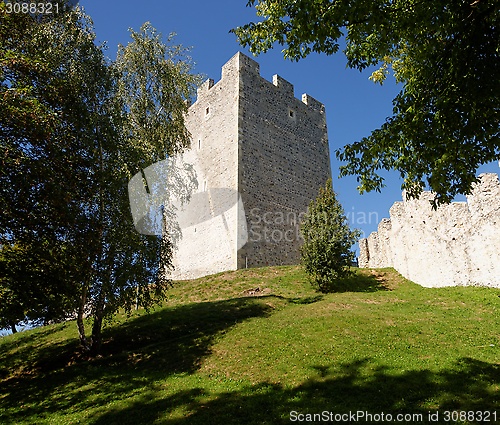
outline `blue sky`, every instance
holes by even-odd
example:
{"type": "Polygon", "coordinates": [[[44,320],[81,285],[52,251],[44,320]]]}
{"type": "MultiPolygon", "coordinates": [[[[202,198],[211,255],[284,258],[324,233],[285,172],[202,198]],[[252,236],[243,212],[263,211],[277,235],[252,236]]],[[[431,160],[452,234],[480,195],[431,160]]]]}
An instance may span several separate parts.
{"type": "MultiPolygon", "coordinates": [[[[379,193],[359,194],[356,189],[357,183],[355,177],[338,179],[339,164],[333,151],[346,144],[359,140],[381,125],[392,112],[392,100],[399,90],[390,77],[382,87],[368,80],[370,72],[361,73],[356,70],[347,69],[345,57],[340,53],[334,56],[313,55],[297,63],[284,60],[281,52],[278,48],[255,58],[260,64],[261,75],[270,81],[273,74],[278,74],[295,85],[295,96],[299,98],[303,93],[307,93],[324,103],[326,109],[334,187],[353,226],[362,230],[366,235],[375,230],[380,219],[388,216],[388,210],[395,201],[401,200],[401,180],[398,173],[386,173],[386,187],[379,193]]],[[[229,33],[230,29],[257,19],[254,8],[246,8],[246,0],[191,1],[163,0],[144,0],[140,2],[125,0],[108,0],[104,2],[95,0],[80,0],[80,4],[93,19],[98,42],[107,42],[109,58],[115,59],[118,44],[127,44],[130,39],[128,28],[138,30],[143,23],[148,21],[165,36],[172,32],[177,33],[176,43],[192,47],[191,55],[196,65],[196,71],[216,80],[220,78],[221,66],[238,51],[252,55],[238,44],[234,35],[229,33]]],[[[482,167],[478,172],[499,172],[497,163],[482,167]]]]}

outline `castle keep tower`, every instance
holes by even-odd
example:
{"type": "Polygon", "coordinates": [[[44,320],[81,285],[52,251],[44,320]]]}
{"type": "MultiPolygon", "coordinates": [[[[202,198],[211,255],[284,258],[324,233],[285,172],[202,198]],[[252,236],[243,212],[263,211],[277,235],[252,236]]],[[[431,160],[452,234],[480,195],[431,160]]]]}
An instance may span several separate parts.
{"type": "Polygon", "coordinates": [[[296,264],[300,259],[299,221],[312,199],[316,197],[319,189],[331,175],[325,112],[322,104],[307,94],[303,95],[301,101],[294,97],[293,85],[275,74],[272,84],[260,76],[258,63],[241,53],[237,53],[223,67],[220,81],[207,80],[198,90],[196,102],[189,108],[186,125],[192,136],[191,149],[184,154],[184,160],[195,167],[198,188],[191,204],[178,214],[183,234],[174,258],[175,271],[173,277],[179,279],[192,278],[227,270],[271,265],[296,264]]]}

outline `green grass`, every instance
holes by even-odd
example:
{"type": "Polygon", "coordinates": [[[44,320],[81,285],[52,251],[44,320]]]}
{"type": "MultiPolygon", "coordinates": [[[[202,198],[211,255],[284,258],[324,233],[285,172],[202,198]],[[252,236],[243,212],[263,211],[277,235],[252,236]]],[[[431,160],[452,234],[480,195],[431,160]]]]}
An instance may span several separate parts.
{"type": "Polygon", "coordinates": [[[315,413],[326,411],[339,414],[360,411],[372,413],[422,413],[426,424],[429,412],[439,412],[443,424],[445,411],[496,410],[500,420],[500,290],[470,287],[426,289],[403,279],[392,269],[358,270],[356,277],[346,282],[342,292],[324,295],[316,293],[309,285],[300,267],[278,267],[230,272],[174,285],[167,304],[149,314],[139,311],[129,318],[120,316],[106,328],[102,356],[88,361],[79,356],[76,326],[73,322],[38,329],[0,338],[0,424],[267,424],[290,423],[290,412],[315,413]]]}

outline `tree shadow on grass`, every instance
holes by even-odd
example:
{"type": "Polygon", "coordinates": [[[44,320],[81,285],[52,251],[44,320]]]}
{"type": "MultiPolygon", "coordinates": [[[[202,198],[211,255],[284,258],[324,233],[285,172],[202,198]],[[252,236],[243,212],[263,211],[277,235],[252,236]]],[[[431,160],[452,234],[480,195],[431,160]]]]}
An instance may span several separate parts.
{"type": "Polygon", "coordinates": [[[133,356],[133,363],[140,365],[142,370],[150,368],[151,373],[159,371],[161,375],[184,372],[194,372],[199,366],[200,361],[212,352],[210,348],[216,338],[238,323],[257,317],[265,317],[271,314],[274,309],[265,300],[277,298],[271,295],[259,297],[245,297],[227,300],[183,305],[167,309],[132,320],[127,321],[118,327],[107,331],[104,335],[107,340],[103,345],[102,351],[103,361],[115,356],[133,356]]]}
{"type": "Polygon", "coordinates": [[[388,291],[392,290],[388,280],[383,273],[373,273],[369,275],[364,273],[358,272],[345,278],[339,279],[332,285],[332,292],[336,293],[351,292],[364,292],[366,293],[382,291],[388,291]]]}
{"type": "MultiPolygon", "coordinates": [[[[163,423],[172,425],[243,424],[268,424],[291,423],[291,412],[306,414],[329,412],[335,414],[364,414],[357,422],[374,423],[364,412],[374,415],[382,413],[389,414],[395,419],[398,414],[422,415],[409,417],[398,423],[437,423],[429,419],[429,413],[439,412],[439,423],[444,423],[444,411],[494,411],[500,403],[498,385],[500,378],[500,365],[465,358],[460,360],[449,370],[434,371],[426,370],[416,370],[398,373],[378,366],[367,378],[366,369],[374,368],[369,359],[345,364],[334,374],[322,366],[318,368],[318,376],[294,388],[285,387],[279,384],[266,382],[234,392],[215,394],[207,402],[207,394],[199,388],[179,392],[169,397],[138,400],[126,409],[109,411],[94,420],[93,425],[152,423],[163,423]],[[187,412],[184,418],[169,418],[169,413],[180,408],[187,412]]],[[[348,422],[347,420],[336,420],[331,423],[348,422]]],[[[489,423],[495,423],[492,415],[489,423]]]]}
{"type": "Polygon", "coordinates": [[[318,295],[314,296],[297,298],[288,298],[287,301],[292,304],[296,304],[303,305],[312,304],[320,301],[323,300],[324,296],[322,295],[318,295]]]}
{"type": "MultiPolygon", "coordinates": [[[[266,301],[269,297],[245,298],[185,305],[159,311],[133,319],[105,331],[102,355],[90,360],[74,359],[76,345],[72,344],[49,344],[38,349],[31,369],[0,381],[0,423],[18,423],[24,418],[32,418],[68,409],[74,411],[87,406],[91,397],[93,406],[104,406],[115,398],[127,397],[136,389],[175,373],[192,373],[197,369],[201,360],[211,352],[211,347],[217,337],[239,323],[253,318],[269,316],[274,309],[266,301]]],[[[44,336],[36,335],[37,339],[44,336]]],[[[19,353],[12,355],[17,358],[19,353]]]]}
{"type": "MultiPolygon", "coordinates": [[[[9,376],[11,370],[16,370],[21,366],[26,370],[26,365],[30,365],[31,369],[38,369],[38,363],[42,358],[49,362],[57,358],[57,364],[65,364],[70,361],[78,347],[78,341],[76,338],[65,339],[59,342],[55,342],[49,339],[51,335],[55,335],[61,332],[61,328],[52,326],[39,328],[34,331],[19,333],[9,340],[2,341],[0,345],[0,357],[1,361],[0,376],[0,381],[9,376]]],[[[62,324],[66,327],[74,326],[74,322],[62,324]]]]}

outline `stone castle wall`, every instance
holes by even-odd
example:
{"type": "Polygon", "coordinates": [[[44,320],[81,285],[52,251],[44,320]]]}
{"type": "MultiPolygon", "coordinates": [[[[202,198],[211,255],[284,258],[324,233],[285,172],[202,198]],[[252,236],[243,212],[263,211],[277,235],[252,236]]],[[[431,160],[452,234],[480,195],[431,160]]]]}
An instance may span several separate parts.
{"type": "MultiPolygon", "coordinates": [[[[185,162],[194,166],[197,183],[197,193],[193,194],[193,199],[207,193],[210,206],[214,209],[212,196],[209,196],[209,189],[218,188],[227,189],[221,192],[223,197],[232,199],[217,199],[218,204],[233,205],[237,202],[238,139],[237,141],[239,98],[239,71],[237,63],[228,63],[223,69],[222,78],[215,85],[212,79],[207,80],[198,88],[196,101],[190,106],[186,121],[186,127],[191,135],[191,148],[182,156],[185,162]]],[[[199,217],[204,214],[195,206],[188,204],[179,213],[182,230],[182,237],[177,246],[173,261],[175,270],[171,278],[178,279],[194,278],[226,270],[236,269],[236,254],[233,231],[237,225],[237,218],[233,210],[225,211],[221,214],[212,214],[208,217],[199,217]],[[186,218],[185,213],[193,217],[186,218]],[[189,225],[182,225],[183,220],[189,225]]]]}
{"type": "Polygon", "coordinates": [[[184,154],[185,162],[193,164],[197,174],[198,192],[194,198],[203,199],[205,195],[212,214],[206,219],[197,219],[198,209],[187,204],[188,220],[180,214],[180,221],[192,223],[184,227],[173,262],[176,269],[172,277],[178,279],[186,279],[238,268],[298,263],[299,257],[298,219],[318,193],[318,189],[331,176],[325,112],[322,104],[306,94],[299,100],[294,97],[293,85],[275,74],[271,83],[259,75],[259,63],[238,52],[223,67],[220,81],[207,80],[198,90],[196,102],[190,106],[185,123],[192,136],[191,149],[184,154]]]}
{"type": "Polygon", "coordinates": [[[249,242],[238,251],[238,268],[290,264],[297,264],[300,260],[300,238],[298,234],[300,216],[306,211],[311,200],[316,198],[319,189],[331,175],[325,111],[323,105],[307,94],[303,95],[301,100],[295,98],[293,85],[275,74],[271,83],[260,76],[258,64],[249,58],[245,58],[246,62],[240,73],[239,146],[239,168],[238,172],[239,188],[246,211],[249,242]]]}
{"type": "Polygon", "coordinates": [[[439,287],[461,285],[475,285],[500,287],[500,183],[497,174],[482,174],[478,183],[471,194],[467,196],[467,202],[459,202],[441,206],[436,210],[431,210],[430,201],[435,196],[430,192],[423,192],[418,200],[407,200],[403,192],[403,201],[394,203],[390,210],[390,219],[382,219],[377,232],[373,232],[368,238],[360,240],[360,250],[359,263],[360,267],[393,267],[405,277],[425,287],[439,287]]]}

